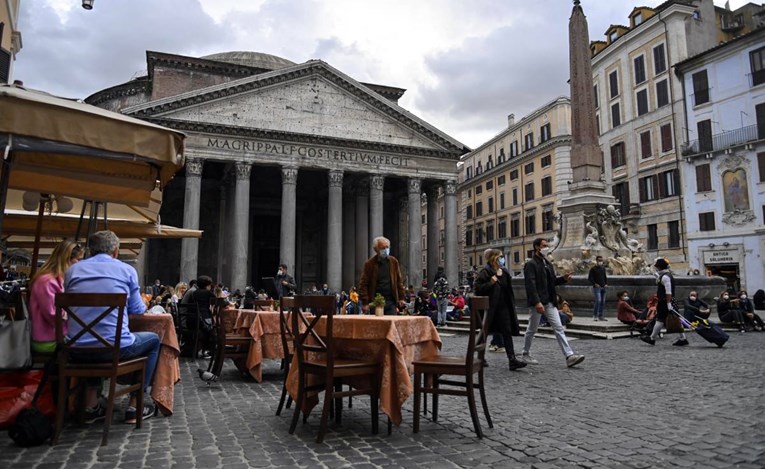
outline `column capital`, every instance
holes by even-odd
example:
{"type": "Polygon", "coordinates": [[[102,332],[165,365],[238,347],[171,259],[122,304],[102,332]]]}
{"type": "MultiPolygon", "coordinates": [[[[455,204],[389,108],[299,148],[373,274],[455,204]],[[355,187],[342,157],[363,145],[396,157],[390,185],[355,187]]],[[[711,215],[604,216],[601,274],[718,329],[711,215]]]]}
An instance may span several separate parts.
{"type": "Polygon", "coordinates": [[[356,183],[356,195],[362,197],[369,197],[369,180],[365,178],[360,178],[356,183]]]}
{"type": "Polygon", "coordinates": [[[285,166],[281,168],[282,178],[282,184],[286,184],[295,185],[297,184],[298,171],[298,167],[289,166],[285,166]]]}
{"type": "Polygon", "coordinates": [[[381,175],[371,175],[369,178],[370,188],[375,190],[382,191],[384,187],[384,185],[385,177],[381,175]]]}
{"type": "Polygon", "coordinates": [[[408,193],[411,194],[420,194],[421,192],[421,179],[415,178],[410,178],[408,181],[408,193]]]}
{"type": "Polygon", "coordinates": [[[251,173],[252,168],[252,164],[244,162],[238,162],[235,164],[236,174],[236,180],[249,180],[251,173]]]}
{"type": "Polygon", "coordinates": [[[192,176],[201,177],[203,168],[204,159],[199,158],[195,158],[188,157],[186,160],[186,177],[192,176]]]}
{"type": "Polygon", "coordinates": [[[343,183],[344,172],[341,170],[329,170],[328,175],[329,187],[342,187],[343,183]]]}
{"type": "Polygon", "coordinates": [[[457,185],[455,180],[446,180],[444,184],[444,191],[445,195],[456,195],[456,189],[457,185]]]}

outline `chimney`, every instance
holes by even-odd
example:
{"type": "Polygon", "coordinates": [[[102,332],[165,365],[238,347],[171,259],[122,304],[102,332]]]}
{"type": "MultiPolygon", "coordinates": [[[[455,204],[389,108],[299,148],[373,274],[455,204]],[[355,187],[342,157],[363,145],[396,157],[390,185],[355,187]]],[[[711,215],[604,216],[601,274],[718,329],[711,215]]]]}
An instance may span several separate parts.
{"type": "Polygon", "coordinates": [[[514,114],[509,114],[507,118],[508,128],[513,126],[514,124],[515,118],[514,114]]]}

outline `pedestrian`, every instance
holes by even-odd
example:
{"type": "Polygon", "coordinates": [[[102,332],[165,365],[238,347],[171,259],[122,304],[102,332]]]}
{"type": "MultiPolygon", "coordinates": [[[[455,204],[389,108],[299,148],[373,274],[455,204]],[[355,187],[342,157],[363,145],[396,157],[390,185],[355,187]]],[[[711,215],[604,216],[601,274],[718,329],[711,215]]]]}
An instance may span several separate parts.
{"type": "Polygon", "coordinates": [[[151,288],[152,299],[157,299],[160,295],[161,294],[163,289],[162,286],[160,278],[156,278],[151,288]]]}
{"type": "MultiPolygon", "coordinates": [[[[511,275],[505,267],[505,259],[501,250],[489,248],[484,253],[485,266],[477,273],[474,289],[476,295],[489,297],[489,308],[487,320],[489,333],[497,333],[501,335],[511,371],[525,367],[527,364],[516,358],[512,339],[513,334],[512,325],[512,319],[515,315],[514,298],[511,282],[511,275]]],[[[478,314],[474,310],[471,314],[478,314]]]]}
{"type": "MultiPolygon", "coordinates": [[[[655,345],[655,341],[658,337],[666,321],[669,314],[673,314],[672,310],[677,311],[673,305],[673,301],[675,294],[675,283],[669,267],[669,262],[663,258],[658,258],[654,265],[657,277],[657,297],[658,301],[656,319],[651,336],[642,336],[641,340],[651,345],[655,345]]],[[[689,343],[684,332],[679,332],[677,340],[671,345],[678,346],[687,346],[689,343]]]]}
{"type": "Polygon", "coordinates": [[[739,308],[741,309],[745,323],[755,331],[763,331],[763,322],[760,316],[755,313],[752,300],[748,299],[748,295],[746,290],[741,290],[739,293],[739,308]]]}
{"type": "Polygon", "coordinates": [[[552,325],[559,345],[566,359],[567,367],[573,367],[582,362],[585,357],[580,354],[575,354],[568,341],[555,304],[556,296],[556,285],[566,283],[571,279],[572,275],[568,273],[562,276],[556,276],[554,267],[547,259],[550,250],[546,239],[538,238],[533,241],[533,255],[524,266],[524,275],[525,287],[529,309],[529,320],[524,338],[524,346],[521,359],[526,363],[535,364],[539,362],[530,355],[533,338],[536,334],[542,314],[546,316],[548,323],[552,325]]]}
{"type": "Polygon", "coordinates": [[[397,315],[396,307],[404,304],[405,291],[398,260],[390,254],[390,241],[383,236],[373,239],[373,248],[376,254],[368,259],[363,266],[358,289],[364,313],[368,313],[368,306],[378,293],[385,299],[384,315],[397,315]]]}
{"type": "Polygon", "coordinates": [[[698,293],[695,291],[690,291],[688,296],[684,302],[684,309],[683,314],[686,319],[691,322],[697,321],[700,319],[708,319],[710,315],[709,305],[698,297],[698,293]]]}
{"type": "Polygon", "coordinates": [[[275,288],[277,293],[277,297],[280,301],[282,297],[289,297],[293,295],[297,287],[293,278],[288,272],[288,268],[286,264],[282,263],[279,266],[274,282],[275,288]]]}
{"type": "Polygon", "coordinates": [[[599,255],[596,258],[596,264],[592,266],[589,272],[588,279],[592,286],[594,297],[593,321],[608,321],[604,316],[604,311],[606,291],[608,284],[607,273],[604,264],[603,257],[599,255]]]}
{"type": "Polygon", "coordinates": [[[445,275],[443,267],[438,267],[437,272],[434,278],[434,285],[433,290],[436,296],[437,302],[437,326],[445,326],[447,318],[448,296],[449,291],[448,286],[448,281],[445,275]]]}

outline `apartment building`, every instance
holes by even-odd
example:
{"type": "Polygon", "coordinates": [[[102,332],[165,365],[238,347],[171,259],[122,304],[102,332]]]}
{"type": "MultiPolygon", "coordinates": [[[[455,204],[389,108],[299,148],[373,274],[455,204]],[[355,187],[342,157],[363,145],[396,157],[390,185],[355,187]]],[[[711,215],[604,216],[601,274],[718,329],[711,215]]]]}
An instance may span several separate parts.
{"type": "Polygon", "coordinates": [[[540,236],[553,237],[554,218],[560,198],[567,189],[567,182],[571,180],[570,148],[571,142],[571,105],[569,97],[558,97],[516,122],[512,113],[508,118],[507,128],[471,152],[461,157],[459,165],[458,204],[461,240],[461,271],[467,271],[472,265],[483,265],[482,253],[490,246],[505,251],[508,268],[515,272],[520,271],[526,258],[531,256],[533,239],[540,236]]]}
{"type": "Polygon", "coordinates": [[[19,6],[20,0],[6,0],[0,4],[0,84],[8,83],[12,83],[12,74],[13,64],[16,54],[21,50],[22,46],[21,34],[18,23],[19,13],[19,6]]]}
{"type": "Polygon", "coordinates": [[[724,276],[732,288],[756,290],[763,287],[765,240],[765,27],[715,47],[678,64],[675,69],[683,85],[687,130],[681,148],[683,162],[680,166],[682,180],[686,181],[684,202],[687,219],[689,265],[708,274],[724,276]]]}

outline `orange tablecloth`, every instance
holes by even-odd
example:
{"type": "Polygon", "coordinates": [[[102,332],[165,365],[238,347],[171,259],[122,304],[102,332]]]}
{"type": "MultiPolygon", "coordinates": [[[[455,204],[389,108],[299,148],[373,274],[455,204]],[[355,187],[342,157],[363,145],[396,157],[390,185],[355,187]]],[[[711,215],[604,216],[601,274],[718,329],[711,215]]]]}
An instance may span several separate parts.
{"type": "MultiPolygon", "coordinates": [[[[401,421],[401,409],[404,403],[413,392],[413,384],[410,377],[413,361],[436,353],[440,347],[441,341],[437,331],[430,319],[426,317],[410,316],[390,316],[344,315],[334,317],[334,336],[337,355],[344,358],[375,359],[382,363],[382,378],[380,386],[380,407],[391,419],[394,424],[399,425],[401,421]]],[[[287,383],[287,388],[294,401],[297,397],[298,377],[297,357],[294,357],[287,383]]],[[[316,396],[309,396],[306,405],[307,412],[319,401],[316,396]]],[[[322,335],[325,331],[325,322],[323,318],[316,326],[317,332],[322,335]]]]}
{"type": "Polygon", "coordinates": [[[152,385],[151,397],[165,416],[173,415],[174,385],[180,381],[179,355],[180,350],[172,316],[168,314],[129,315],[129,327],[132,332],[153,332],[158,334],[161,343],[158,361],[152,385]]]}
{"type": "Polygon", "coordinates": [[[282,346],[279,319],[280,311],[266,311],[240,310],[234,328],[234,333],[248,334],[253,338],[246,363],[246,369],[257,382],[262,382],[262,362],[264,358],[271,359],[279,359],[284,358],[284,351],[282,346]]]}

